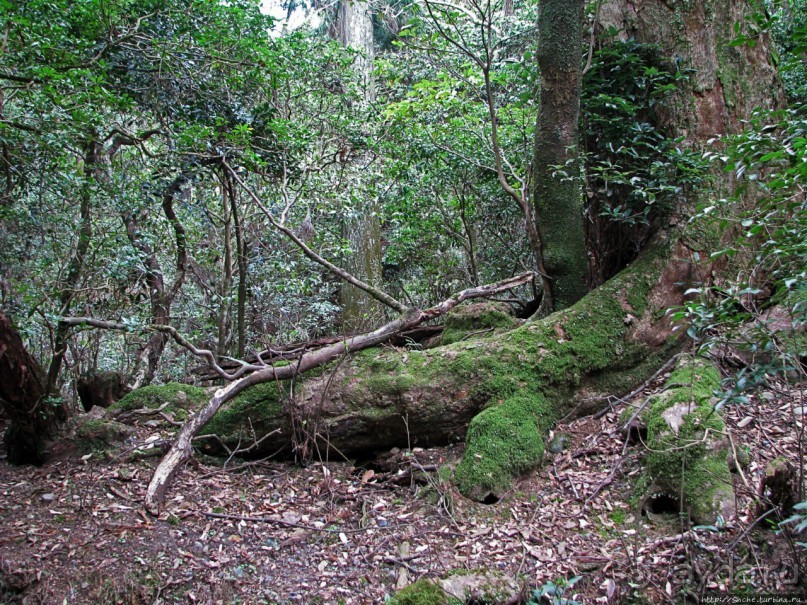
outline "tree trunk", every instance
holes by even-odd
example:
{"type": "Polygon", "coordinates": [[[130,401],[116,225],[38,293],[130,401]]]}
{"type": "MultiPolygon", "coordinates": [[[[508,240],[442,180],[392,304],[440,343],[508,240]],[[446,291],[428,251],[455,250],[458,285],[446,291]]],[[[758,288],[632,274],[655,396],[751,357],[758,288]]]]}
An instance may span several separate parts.
{"type": "Polygon", "coordinates": [[[244,359],[246,348],[246,309],[248,266],[248,253],[246,237],[241,217],[239,213],[238,204],[235,190],[231,179],[227,179],[228,186],[230,191],[229,197],[231,202],[232,214],[236,239],[236,253],[238,273],[236,322],[237,326],[237,343],[236,358],[244,359]]]}
{"type": "Polygon", "coordinates": [[[5,435],[5,443],[8,459],[11,464],[32,464],[39,465],[44,462],[44,447],[47,440],[54,435],[60,423],[58,408],[47,403],[46,376],[42,369],[26,349],[19,334],[5,314],[0,309],[0,402],[5,416],[11,421],[5,435]]]}
{"type": "Polygon", "coordinates": [[[731,46],[731,41],[736,37],[735,26],[741,29],[750,23],[757,10],[749,0],[706,0],[702,2],[667,2],[663,0],[609,0],[602,5],[599,26],[601,31],[615,30],[622,39],[634,38],[639,42],[659,45],[663,55],[683,69],[692,69],[691,81],[661,111],[665,129],[675,136],[683,136],[689,144],[703,143],[715,136],[738,131],[756,108],[784,107],[785,99],[783,87],[771,59],[771,41],[766,34],[759,34],[754,45],[731,46]]]}
{"type": "Polygon", "coordinates": [[[537,54],[541,77],[540,101],[536,132],[536,149],[533,169],[535,185],[534,194],[536,217],[541,243],[544,268],[549,278],[550,292],[544,294],[550,304],[545,306],[545,310],[562,309],[579,300],[587,291],[588,262],[585,243],[580,175],[577,156],[582,67],[583,29],[583,0],[542,0],[539,4],[539,38],[537,54]],[[558,172],[558,166],[565,166],[565,176],[558,172]]]}
{"type": "MultiPolygon", "coordinates": [[[[186,234],[174,211],[173,203],[187,180],[186,174],[182,173],[175,178],[164,192],[162,198],[162,209],[174,232],[176,249],[176,273],[170,287],[166,287],[163,271],[156,253],[148,243],[141,237],[139,221],[134,214],[124,215],[123,219],[129,241],[139,254],[146,270],[146,284],[148,288],[152,325],[169,325],[171,316],[171,306],[184,280],[187,265],[186,234]]],[[[127,382],[127,391],[150,384],[154,377],[167,342],[165,334],[161,332],[153,332],[138,353],[136,364],[127,382]]]]}
{"type": "MultiPolygon", "coordinates": [[[[69,261],[64,282],[60,284],[60,289],[58,294],[59,306],[58,312],[63,315],[68,315],[79,285],[79,281],[85,268],[85,260],[92,238],[91,208],[92,204],[92,190],[103,149],[97,134],[92,132],[86,144],[83,171],[83,180],[80,193],[80,226],[75,252],[69,261]]],[[[46,390],[51,396],[59,395],[59,378],[67,349],[70,329],[60,323],[56,329],[53,344],[53,350],[46,381],[46,390]]],[[[58,406],[58,414],[63,421],[70,415],[70,408],[63,400],[58,406]]]]}
{"type": "Polygon", "coordinates": [[[231,313],[232,309],[231,292],[233,277],[232,230],[232,208],[229,198],[232,188],[228,186],[229,174],[223,170],[222,179],[222,213],[223,249],[221,275],[221,280],[217,287],[219,300],[218,317],[217,356],[222,357],[226,356],[232,340],[232,322],[231,313]]]}
{"type": "MultiPolygon", "coordinates": [[[[372,199],[363,199],[358,202],[345,219],[343,225],[343,238],[349,243],[352,252],[345,260],[344,267],[346,271],[374,287],[380,287],[382,279],[381,270],[382,249],[378,203],[372,199]]],[[[374,45],[372,18],[369,3],[355,0],[341,2],[338,18],[339,41],[346,47],[359,51],[353,66],[362,87],[363,101],[360,105],[360,111],[366,111],[375,99],[375,85],[373,75],[374,45]]],[[[343,331],[350,333],[366,330],[380,323],[383,317],[383,307],[365,292],[349,284],[344,284],[341,289],[340,298],[342,309],[343,331]]],[[[367,154],[363,153],[353,162],[358,167],[369,164],[367,154]]]]}

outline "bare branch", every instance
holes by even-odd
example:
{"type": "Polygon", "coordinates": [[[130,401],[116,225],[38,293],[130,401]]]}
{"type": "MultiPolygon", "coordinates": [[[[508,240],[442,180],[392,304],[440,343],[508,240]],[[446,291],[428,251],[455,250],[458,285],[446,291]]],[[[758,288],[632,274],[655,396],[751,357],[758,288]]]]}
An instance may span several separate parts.
{"type": "Polygon", "coordinates": [[[588,54],[586,64],[582,71],[582,75],[585,75],[590,69],[592,64],[593,54],[596,37],[596,27],[599,20],[602,0],[598,0],[597,3],[595,15],[592,23],[588,54]]]}
{"type": "Polygon", "coordinates": [[[229,171],[233,178],[257,205],[274,227],[285,235],[295,243],[307,257],[326,268],[333,273],[349,283],[362,290],[376,300],[400,313],[408,312],[408,307],[384,292],[358,279],[349,273],[335,265],[312,250],[290,229],[276,220],[259,198],[243,181],[233,169],[222,159],[223,166],[229,171]]]}

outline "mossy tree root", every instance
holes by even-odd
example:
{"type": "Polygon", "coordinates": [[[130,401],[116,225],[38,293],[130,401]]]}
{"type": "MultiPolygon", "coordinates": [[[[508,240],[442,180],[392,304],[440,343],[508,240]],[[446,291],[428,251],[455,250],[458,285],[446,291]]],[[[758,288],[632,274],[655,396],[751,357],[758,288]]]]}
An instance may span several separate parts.
{"type": "Polygon", "coordinates": [[[675,504],[674,508],[700,525],[722,525],[736,514],[732,477],[728,460],[730,451],[723,420],[712,404],[715,392],[720,386],[720,374],[715,366],[700,358],[689,356],[682,356],[665,384],[664,390],[652,399],[643,414],[647,429],[647,444],[646,482],[650,487],[644,497],[644,509],[651,509],[654,501],[662,499],[675,504]]]}
{"type": "MultiPolygon", "coordinates": [[[[174,444],[155,470],[146,492],[145,508],[154,514],[158,513],[164,500],[165,493],[179,467],[192,455],[192,440],[199,430],[213,418],[221,407],[251,388],[294,378],[298,375],[327,364],[354,351],[360,351],[383,343],[392,336],[446,313],[466,300],[493,295],[532,281],[535,276],[531,273],[527,273],[495,283],[468,289],[427,310],[409,309],[405,314],[372,332],[346,338],[341,341],[301,356],[294,364],[281,366],[262,366],[253,373],[244,375],[240,371],[228,376],[216,363],[209,352],[186,345],[193,353],[206,357],[220,374],[233,380],[230,384],[218,390],[206,405],[187,421],[178,434],[174,444]]],[[[285,418],[300,419],[303,425],[308,422],[303,413],[282,414],[276,425],[262,432],[268,435],[277,432],[278,427],[286,424],[285,418]]],[[[110,322],[95,322],[87,318],[62,319],[62,323],[105,324],[99,327],[118,329],[118,324],[110,322]]],[[[288,444],[288,430],[284,435],[288,444]]],[[[330,380],[325,385],[326,391],[330,380]]],[[[267,440],[270,447],[272,442],[267,440]]]]}
{"type": "Polygon", "coordinates": [[[390,349],[364,351],[345,360],[335,368],[295,384],[293,397],[287,384],[269,383],[245,393],[216,415],[205,429],[234,444],[250,426],[260,436],[279,427],[283,430],[262,442],[263,454],[297,447],[296,454],[355,455],[392,447],[441,445],[466,438],[467,447],[454,479],[465,496],[480,500],[500,497],[518,476],[540,464],[543,452],[543,435],[555,420],[573,410],[580,414],[594,411],[609,395],[625,393],[643,381],[678,349],[679,340],[664,312],[670,307],[681,304],[694,267],[686,258],[684,247],[660,241],[626,270],[566,310],[508,331],[423,351],[390,349]]]}

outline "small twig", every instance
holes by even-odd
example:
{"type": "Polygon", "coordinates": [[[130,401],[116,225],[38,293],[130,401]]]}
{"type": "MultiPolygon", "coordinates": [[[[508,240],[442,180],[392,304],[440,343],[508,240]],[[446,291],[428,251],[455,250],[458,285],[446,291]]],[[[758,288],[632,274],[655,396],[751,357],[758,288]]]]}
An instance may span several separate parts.
{"type": "Polygon", "coordinates": [[[411,560],[415,558],[419,558],[419,555],[409,555],[411,556],[396,558],[397,557],[386,556],[383,560],[388,563],[393,564],[399,565],[414,573],[421,575],[426,572],[414,567],[406,562],[406,560],[411,560]]]}
{"type": "Polygon", "coordinates": [[[163,412],[159,412],[159,415],[167,422],[171,425],[174,426],[179,426],[180,428],[184,424],[175,420],[167,414],[163,412]]]}
{"type": "Polygon", "coordinates": [[[773,513],[777,512],[778,508],[772,508],[760,516],[752,523],[746,528],[743,531],[730,545],[727,550],[728,554],[732,552],[739,542],[741,540],[760,522],[773,513]]]}
{"type": "Polygon", "coordinates": [[[260,523],[264,523],[316,532],[331,534],[347,533],[361,533],[373,527],[353,529],[340,529],[336,530],[332,529],[322,528],[274,519],[267,517],[253,517],[220,513],[206,512],[201,512],[200,514],[208,518],[212,518],[241,521],[248,521],[260,523]]]}
{"type": "Polygon", "coordinates": [[[727,427],[726,433],[731,447],[734,460],[734,464],[738,472],[746,487],[750,490],[750,484],[743,471],[738,456],[738,452],[733,440],[730,430],[727,427]]]}
{"type": "Polygon", "coordinates": [[[158,587],[157,592],[155,596],[154,605],[158,605],[163,602],[161,600],[161,595],[164,590],[173,586],[183,584],[188,580],[176,580],[172,578],[162,585],[158,587]]]}
{"type": "Polygon", "coordinates": [[[123,420],[134,416],[141,415],[153,415],[161,413],[171,402],[166,402],[154,409],[145,407],[133,410],[128,411],[120,414],[117,417],[118,420],[123,420]]]}
{"type": "Polygon", "coordinates": [[[629,434],[625,439],[625,440],[620,458],[607,477],[600,482],[600,483],[590,495],[586,499],[583,506],[584,509],[598,494],[603,488],[611,484],[620,468],[626,458],[625,456],[629,440],[629,434]]]}
{"type": "Polygon", "coordinates": [[[493,332],[496,328],[491,327],[489,328],[488,328],[469,333],[463,336],[464,337],[460,339],[460,342],[477,335],[493,332]]]}

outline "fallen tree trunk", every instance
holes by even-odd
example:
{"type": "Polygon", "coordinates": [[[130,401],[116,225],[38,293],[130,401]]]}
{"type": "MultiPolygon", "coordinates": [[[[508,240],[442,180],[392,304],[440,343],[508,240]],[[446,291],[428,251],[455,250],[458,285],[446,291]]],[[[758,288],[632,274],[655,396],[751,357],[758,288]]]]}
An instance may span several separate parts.
{"type": "MultiPolygon", "coordinates": [[[[323,337],[310,341],[303,341],[267,348],[257,353],[253,354],[247,363],[271,365],[280,362],[290,362],[298,359],[304,354],[313,350],[338,343],[344,340],[345,336],[333,336],[331,337],[323,337]]],[[[387,342],[393,346],[406,346],[409,342],[420,343],[430,338],[440,335],[443,331],[443,325],[423,325],[391,335],[387,342]]],[[[210,381],[220,379],[220,375],[208,365],[204,365],[190,370],[201,381],[210,381]]],[[[229,373],[237,370],[241,364],[235,360],[224,360],[219,362],[220,367],[229,373]]]]}
{"type": "MultiPolygon", "coordinates": [[[[399,318],[372,332],[351,337],[301,356],[292,364],[280,366],[243,366],[234,374],[228,375],[216,364],[211,352],[199,350],[188,345],[194,353],[207,358],[221,376],[235,381],[216,392],[207,405],[189,420],[180,431],[171,449],[158,466],[148,486],[145,503],[148,510],[153,513],[157,512],[164,498],[165,491],[179,466],[192,455],[191,441],[198,432],[216,413],[220,407],[251,387],[292,378],[307,371],[327,364],[348,353],[369,348],[384,342],[394,335],[411,329],[424,322],[445,314],[459,304],[470,299],[490,296],[530,282],[534,279],[534,274],[530,272],[493,284],[464,290],[453,297],[427,310],[411,309],[399,318]],[[257,370],[250,374],[243,375],[244,369],[257,370]]],[[[106,327],[118,327],[84,318],[75,318],[64,321],[74,324],[88,323],[106,327]]],[[[177,333],[171,329],[172,336],[181,341],[177,333]]],[[[165,326],[153,326],[154,329],[165,330],[165,326]]]]}
{"type": "MultiPolygon", "coordinates": [[[[261,452],[285,450],[305,455],[317,450],[322,457],[411,444],[432,445],[463,439],[470,422],[465,458],[457,470],[457,483],[463,493],[478,500],[498,496],[514,477],[541,462],[542,433],[559,417],[575,409],[582,413],[596,408],[607,395],[624,392],[636,385],[672,354],[679,342],[664,314],[669,307],[680,304],[694,270],[683,246],[667,241],[660,241],[625,271],[570,308],[489,339],[468,340],[426,351],[374,350],[343,358],[334,369],[302,381],[279,382],[359,348],[366,348],[388,337],[391,331],[406,329],[439,311],[414,312],[374,332],[316,352],[316,356],[303,357],[294,364],[258,371],[218,391],[205,408],[182,429],[175,444],[156,470],[148,489],[146,507],[157,513],[173,474],[191,454],[191,438],[207,423],[206,431],[235,443],[251,431],[258,438],[280,427],[281,431],[261,441],[261,452]],[[224,403],[234,399],[227,408],[215,413],[224,403]]],[[[457,305],[442,304],[442,313],[457,305]]]]}

